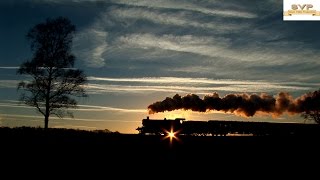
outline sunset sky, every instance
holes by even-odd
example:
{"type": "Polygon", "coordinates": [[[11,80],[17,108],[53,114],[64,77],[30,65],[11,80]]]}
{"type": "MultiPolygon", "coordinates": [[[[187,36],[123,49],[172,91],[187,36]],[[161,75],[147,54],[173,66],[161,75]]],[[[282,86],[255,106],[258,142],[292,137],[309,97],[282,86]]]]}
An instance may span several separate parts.
{"type": "Polygon", "coordinates": [[[219,112],[200,113],[187,111],[176,111],[149,115],[147,107],[153,103],[178,94],[183,96],[191,92],[200,96],[216,92],[221,96],[231,93],[266,93],[276,96],[280,91],[289,92],[294,97],[319,89],[320,65],[320,46],[319,23],[314,21],[304,22],[283,22],[283,9],[282,0],[265,0],[261,1],[235,0],[103,0],[1,0],[0,8],[0,126],[43,126],[43,117],[33,108],[17,103],[21,92],[16,90],[18,82],[27,78],[16,74],[19,65],[32,57],[29,43],[25,37],[29,29],[48,18],[63,16],[69,18],[78,30],[74,39],[72,51],[76,57],[76,67],[85,71],[89,81],[86,89],[89,96],[78,101],[79,107],[74,111],[74,118],[59,119],[52,116],[49,122],[49,127],[59,127],[85,129],[107,129],[124,133],[138,133],[135,129],[141,125],[141,120],[149,116],[157,119],[183,117],[189,120],[207,120],[211,119],[228,120],[295,122],[304,122],[298,114],[294,116],[285,114],[277,117],[262,115],[246,118],[227,113],[219,112]]]}

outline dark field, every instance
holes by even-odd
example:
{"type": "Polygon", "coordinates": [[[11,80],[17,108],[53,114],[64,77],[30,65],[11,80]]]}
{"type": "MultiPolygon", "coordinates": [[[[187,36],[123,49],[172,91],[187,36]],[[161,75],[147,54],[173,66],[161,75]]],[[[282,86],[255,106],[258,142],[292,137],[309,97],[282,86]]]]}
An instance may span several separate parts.
{"type": "Polygon", "coordinates": [[[15,163],[19,162],[18,165],[28,165],[29,162],[40,164],[55,163],[66,166],[76,166],[88,161],[92,163],[99,162],[131,166],[137,164],[148,166],[171,164],[177,164],[180,166],[189,166],[191,162],[197,164],[203,165],[240,166],[244,164],[256,165],[254,164],[279,163],[294,164],[315,161],[319,160],[319,137],[302,136],[278,137],[273,136],[257,137],[238,137],[240,136],[213,137],[209,136],[203,137],[180,136],[178,141],[174,139],[171,145],[168,137],[166,140],[163,136],[147,136],[135,134],[106,133],[75,130],[57,129],[49,129],[47,132],[40,128],[0,128],[0,135],[2,162],[11,163],[15,163]]]}

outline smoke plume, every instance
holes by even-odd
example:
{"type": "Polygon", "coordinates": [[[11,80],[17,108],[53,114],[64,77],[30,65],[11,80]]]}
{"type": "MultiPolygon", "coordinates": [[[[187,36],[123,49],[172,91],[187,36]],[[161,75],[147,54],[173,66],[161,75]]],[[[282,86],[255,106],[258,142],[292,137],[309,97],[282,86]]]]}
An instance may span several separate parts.
{"type": "Polygon", "coordinates": [[[320,91],[316,91],[314,92],[310,92],[301,96],[297,98],[293,98],[289,93],[285,92],[281,92],[277,95],[273,96],[263,93],[259,95],[255,94],[229,94],[221,98],[218,93],[214,93],[210,95],[207,95],[202,98],[194,94],[189,94],[183,97],[178,94],[172,97],[173,98],[168,97],[162,101],[156,102],[148,106],[149,112],[151,114],[160,112],[177,110],[179,109],[196,111],[200,112],[217,111],[229,112],[248,117],[254,116],[258,112],[268,113],[273,115],[278,116],[284,113],[295,114],[304,112],[308,112],[316,109],[316,108],[320,109],[320,91]]]}

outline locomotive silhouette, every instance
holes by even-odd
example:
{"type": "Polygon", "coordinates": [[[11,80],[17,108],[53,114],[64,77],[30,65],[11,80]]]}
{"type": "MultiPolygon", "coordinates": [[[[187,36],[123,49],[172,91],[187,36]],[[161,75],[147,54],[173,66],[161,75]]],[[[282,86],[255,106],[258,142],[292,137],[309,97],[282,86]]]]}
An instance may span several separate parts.
{"type": "Polygon", "coordinates": [[[168,119],[151,119],[147,118],[142,120],[142,126],[137,128],[139,134],[148,135],[166,135],[173,131],[177,135],[207,136],[217,136],[238,135],[266,136],[274,135],[279,136],[306,135],[320,135],[320,124],[293,123],[264,122],[242,121],[231,121],[217,120],[199,121],[185,120],[184,118],[168,119]]]}

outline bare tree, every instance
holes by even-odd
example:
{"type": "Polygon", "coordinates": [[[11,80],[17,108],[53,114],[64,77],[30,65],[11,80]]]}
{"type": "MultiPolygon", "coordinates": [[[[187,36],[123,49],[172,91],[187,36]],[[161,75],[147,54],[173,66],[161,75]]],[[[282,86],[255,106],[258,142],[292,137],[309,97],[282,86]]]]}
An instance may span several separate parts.
{"type": "Polygon", "coordinates": [[[34,53],[32,59],[21,64],[21,65],[17,72],[18,74],[31,76],[31,79],[27,81],[23,81],[18,84],[18,89],[23,89],[24,91],[20,100],[26,104],[35,107],[44,117],[45,129],[48,129],[49,115],[55,115],[61,118],[67,115],[73,117],[72,113],[67,110],[69,108],[75,108],[77,104],[75,97],[85,97],[86,95],[83,85],[87,82],[86,77],[82,70],[76,69],[74,67],[75,57],[71,52],[72,41],[75,31],[75,27],[68,18],[61,17],[54,19],[47,19],[46,22],[35,25],[27,34],[27,38],[31,44],[31,51],[34,53]]]}
{"type": "Polygon", "coordinates": [[[315,122],[319,124],[320,124],[320,90],[307,94],[309,95],[307,97],[306,95],[304,106],[303,104],[304,111],[301,115],[306,119],[304,120],[310,120],[315,122]]]}

